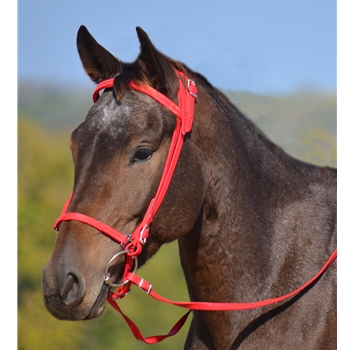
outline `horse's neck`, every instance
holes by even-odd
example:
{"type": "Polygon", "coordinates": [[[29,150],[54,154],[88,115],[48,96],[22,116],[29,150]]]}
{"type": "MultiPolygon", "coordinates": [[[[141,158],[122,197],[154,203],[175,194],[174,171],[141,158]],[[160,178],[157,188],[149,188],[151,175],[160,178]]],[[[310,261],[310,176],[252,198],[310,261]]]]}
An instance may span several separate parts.
{"type": "MultiPolygon", "coordinates": [[[[305,201],[305,193],[310,185],[311,179],[304,173],[295,168],[294,160],[277,147],[251,129],[254,127],[237,111],[224,103],[217,115],[213,110],[211,117],[201,118],[193,135],[204,155],[205,163],[203,167],[204,176],[207,180],[207,194],[203,204],[203,210],[192,232],[179,240],[181,259],[190,294],[193,299],[219,301],[251,301],[260,298],[271,291],[279,275],[273,270],[283,264],[286,251],[290,248],[286,240],[291,231],[290,224],[294,222],[293,237],[298,245],[302,245],[301,238],[305,232],[298,232],[296,216],[311,215],[302,211],[310,207],[305,201]],[[277,259],[275,254],[283,256],[277,259]],[[301,204],[297,209],[295,203],[301,204]]],[[[308,229],[312,223],[302,226],[301,230],[308,229]]],[[[199,116],[202,108],[198,108],[199,116]]],[[[314,239],[318,239],[317,232],[314,239]]]]}

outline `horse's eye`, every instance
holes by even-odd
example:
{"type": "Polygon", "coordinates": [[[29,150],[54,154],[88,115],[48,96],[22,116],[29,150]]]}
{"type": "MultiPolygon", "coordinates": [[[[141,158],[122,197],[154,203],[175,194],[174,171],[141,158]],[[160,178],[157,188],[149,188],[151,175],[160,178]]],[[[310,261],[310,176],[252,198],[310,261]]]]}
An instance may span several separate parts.
{"type": "Polygon", "coordinates": [[[136,152],[133,158],[133,162],[142,161],[146,161],[150,159],[152,157],[153,151],[151,148],[139,148],[136,152]]]}

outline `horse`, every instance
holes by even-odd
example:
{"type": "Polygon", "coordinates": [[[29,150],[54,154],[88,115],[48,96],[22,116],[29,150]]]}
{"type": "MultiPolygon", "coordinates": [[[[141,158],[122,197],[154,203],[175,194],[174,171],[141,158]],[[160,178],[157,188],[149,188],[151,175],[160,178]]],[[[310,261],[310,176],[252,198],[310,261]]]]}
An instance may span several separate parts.
{"type": "MultiPolygon", "coordinates": [[[[141,52],[133,63],[122,62],[98,43],[85,26],[80,26],[77,36],[77,47],[84,70],[98,87],[94,94],[94,103],[84,120],[71,134],[70,145],[74,166],[73,192],[55,226],[58,232],[53,252],[43,270],[42,291],[46,308],[56,318],[66,320],[87,320],[101,316],[114,286],[126,288],[135,269],[145,264],[164,244],[177,240],[181,263],[191,303],[248,303],[285,295],[298,288],[315,275],[336,248],[337,204],[337,170],[330,167],[320,167],[295,159],[270,140],[221,92],[202,75],[160,52],[141,28],[136,28],[141,52]],[[177,155],[175,164],[168,161],[169,153],[177,155]],[[181,147],[174,146],[174,133],[181,142],[181,147]],[[161,200],[155,205],[153,199],[160,193],[161,200]],[[166,169],[171,173],[170,178],[164,175],[166,169]],[[185,126],[178,128],[180,118],[185,126]],[[194,120],[186,121],[188,113],[194,120]]],[[[194,309],[184,349],[336,349],[336,259],[301,291],[283,301],[247,310],[218,311],[194,309]]],[[[140,287],[149,292],[151,287],[138,280],[140,287]]]]}

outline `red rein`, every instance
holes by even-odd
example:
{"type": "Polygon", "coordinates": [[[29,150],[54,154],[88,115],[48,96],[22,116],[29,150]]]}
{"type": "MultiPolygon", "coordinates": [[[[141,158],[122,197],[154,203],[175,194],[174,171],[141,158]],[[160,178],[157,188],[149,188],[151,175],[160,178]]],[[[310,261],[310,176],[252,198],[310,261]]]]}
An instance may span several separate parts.
{"type": "MultiPolygon", "coordinates": [[[[317,280],[335,259],[337,255],[336,249],[321,270],[311,279],[299,288],[292,292],[280,297],[249,303],[223,303],[201,302],[176,302],[164,298],[152,290],[152,285],[132,272],[136,257],[140,254],[149,234],[149,230],[153,219],[165,196],[175,169],[187,133],[191,131],[194,114],[194,107],[197,90],[195,83],[183,73],[176,70],[176,74],[179,79],[178,105],[168,98],[150,86],[140,85],[130,82],[130,87],[151,97],[172,112],[177,118],[177,123],[173,135],[163,174],[155,196],[152,200],[141,223],[131,235],[125,235],[105,224],[83,214],[67,211],[73,193],[64,206],[61,214],[55,223],[54,228],[58,230],[61,222],[75,220],[90,225],[120,244],[126,253],[125,269],[121,285],[118,290],[107,297],[108,302],[119,312],[128,324],[136,339],[151,344],[159,342],[170,336],[174,335],[182,328],[191,310],[222,311],[247,310],[262,307],[282,301],[295,295],[317,280]],[[189,310],[166,335],[153,336],[145,338],[137,327],[122,311],[115,300],[125,296],[130,289],[132,283],[138,286],[156,300],[185,308],[189,310]]],[[[113,88],[114,79],[109,79],[98,84],[93,94],[94,103],[98,100],[100,90],[107,88],[113,88]]]]}

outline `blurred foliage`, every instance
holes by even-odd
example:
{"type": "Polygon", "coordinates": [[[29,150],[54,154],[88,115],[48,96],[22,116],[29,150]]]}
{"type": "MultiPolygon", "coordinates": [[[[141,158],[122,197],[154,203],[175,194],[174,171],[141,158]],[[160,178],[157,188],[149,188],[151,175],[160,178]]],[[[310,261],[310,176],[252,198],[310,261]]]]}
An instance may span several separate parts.
{"type": "Polygon", "coordinates": [[[18,111],[25,113],[27,118],[36,122],[46,129],[53,130],[66,127],[81,122],[85,117],[92,102],[92,93],[94,86],[91,82],[91,90],[85,87],[75,86],[76,87],[56,85],[51,83],[34,83],[30,81],[24,81],[19,84],[18,89],[18,111]]]}
{"type": "MultiPolygon", "coordinates": [[[[51,316],[45,308],[41,292],[41,272],[49,257],[55,242],[55,233],[53,225],[71,191],[73,180],[73,166],[69,149],[70,132],[82,121],[91,103],[82,92],[77,89],[64,90],[53,87],[46,88],[26,84],[19,86],[18,102],[19,106],[18,129],[18,350],[92,349],[144,349],[148,346],[135,340],[124,320],[108,305],[103,316],[95,320],[80,322],[60,321],[51,316]]],[[[321,165],[336,165],[336,97],[304,94],[276,97],[264,96],[228,91],[226,93],[234,103],[254,121],[272,140],[280,144],[290,153],[304,160],[321,165]]],[[[184,310],[155,301],[137,288],[133,288],[131,294],[119,303],[124,312],[138,325],[145,336],[167,333],[184,312],[184,310]]],[[[175,242],[161,248],[157,255],[140,270],[140,274],[152,283],[155,291],[171,300],[188,300],[187,290],[179,261],[177,243],[175,242]]],[[[189,320],[179,334],[156,345],[152,345],[152,349],[182,349],[191,320],[189,320]]]]}

